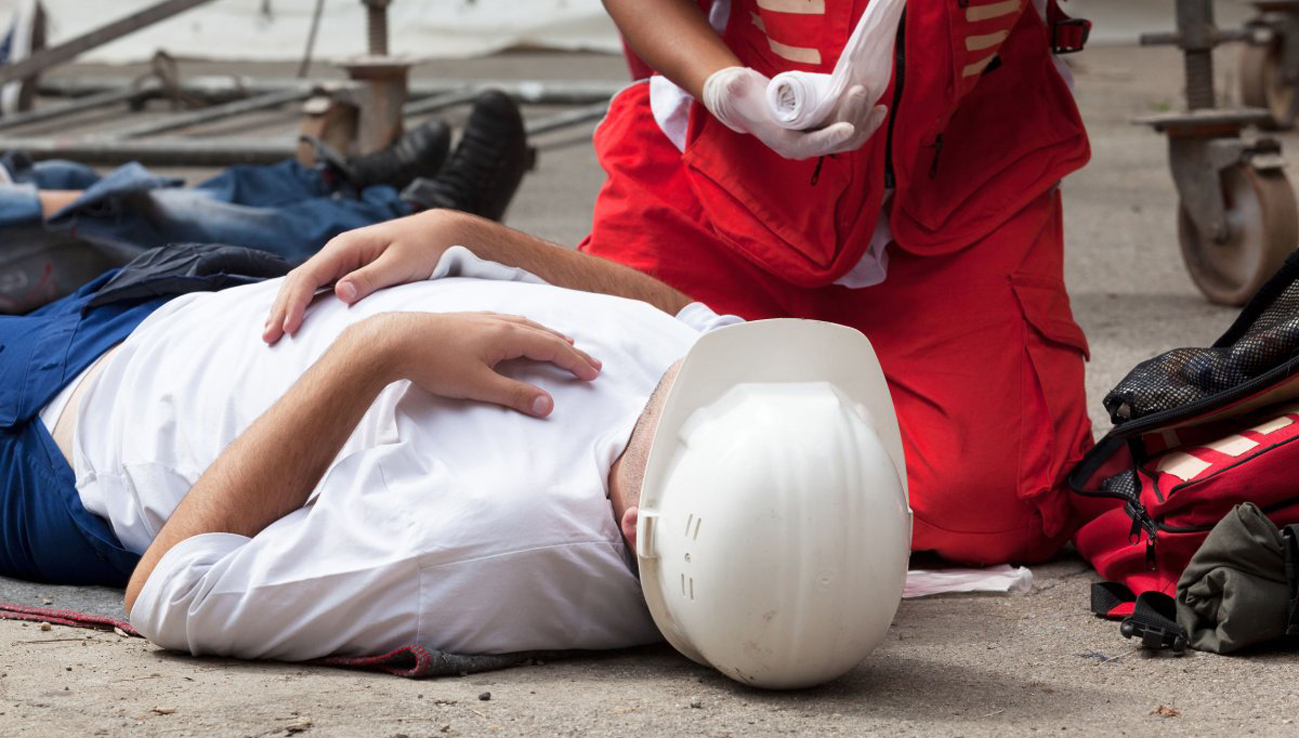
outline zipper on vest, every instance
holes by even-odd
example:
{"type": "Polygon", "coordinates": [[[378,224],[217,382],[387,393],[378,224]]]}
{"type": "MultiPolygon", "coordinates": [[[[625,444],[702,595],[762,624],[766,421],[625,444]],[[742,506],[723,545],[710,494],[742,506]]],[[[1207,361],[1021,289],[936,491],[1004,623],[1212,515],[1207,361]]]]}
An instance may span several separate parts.
{"type": "Polygon", "coordinates": [[[886,136],[886,141],[884,182],[886,189],[894,189],[896,182],[893,161],[893,137],[898,105],[903,91],[905,71],[905,31],[906,13],[904,9],[900,17],[898,31],[895,46],[895,84],[891,107],[888,113],[888,124],[886,136]]]}
{"type": "Polygon", "coordinates": [[[931,180],[935,179],[938,173],[939,159],[944,142],[943,133],[938,133],[934,141],[930,146],[934,151],[928,175],[931,180]]]}

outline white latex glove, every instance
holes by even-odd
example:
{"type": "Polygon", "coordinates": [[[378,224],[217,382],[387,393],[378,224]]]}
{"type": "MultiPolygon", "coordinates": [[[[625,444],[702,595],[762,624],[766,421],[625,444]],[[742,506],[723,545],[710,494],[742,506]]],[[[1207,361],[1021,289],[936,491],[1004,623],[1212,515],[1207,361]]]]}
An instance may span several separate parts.
{"type": "Polygon", "coordinates": [[[882,105],[871,108],[867,100],[867,92],[862,86],[854,86],[848,90],[824,127],[809,131],[788,130],[777,122],[769,105],[767,90],[770,80],[764,75],[748,67],[729,67],[713,73],[704,83],[702,104],[720,121],[736,132],[752,134],[784,158],[799,160],[852,151],[861,147],[886,119],[887,107],[882,105]]]}

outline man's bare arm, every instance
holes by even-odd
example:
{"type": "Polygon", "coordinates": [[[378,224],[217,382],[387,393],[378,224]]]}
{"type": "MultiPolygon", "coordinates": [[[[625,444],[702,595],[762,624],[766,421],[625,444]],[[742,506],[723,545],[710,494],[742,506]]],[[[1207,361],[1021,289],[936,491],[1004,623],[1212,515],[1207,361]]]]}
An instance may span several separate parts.
{"type": "Polygon", "coordinates": [[[632,48],[646,63],[697,99],[702,99],[703,84],[711,74],[723,68],[741,66],[741,62],[711,26],[695,0],[603,0],[606,9],[632,48]]]}
{"type": "Polygon", "coordinates": [[[482,313],[452,314],[393,313],[375,316],[345,330],[319,360],[280,399],[219,455],[189,491],[142,557],[128,584],[125,603],[128,614],[160,559],[177,544],[193,536],[220,531],[252,537],[272,523],[302,506],[371,404],[386,385],[403,378],[436,395],[496,403],[542,417],[553,409],[553,398],[537,387],[498,375],[493,368],[502,361],[523,358],[552,363],[587,381],[595,379],[601,364],[575,347],[564,336],[523,318],[482,313]]]}
{"type": "Polygon", "coordinates": [[[557,286],[641,300],[675,316],[692,299],[653,277],[608,260],[560,246],[475,216],[448,210],[434,210],[350,231],[331,240],[320,252],[290,273],[282,286],[265,325],[263,339],[274,344],[283,334],[296,332],[317,289],[333,283],[336,296],[351,304],[386,286],[427,279],[447,248],[462,245],[481,258],[524,269],[557,286]]]}

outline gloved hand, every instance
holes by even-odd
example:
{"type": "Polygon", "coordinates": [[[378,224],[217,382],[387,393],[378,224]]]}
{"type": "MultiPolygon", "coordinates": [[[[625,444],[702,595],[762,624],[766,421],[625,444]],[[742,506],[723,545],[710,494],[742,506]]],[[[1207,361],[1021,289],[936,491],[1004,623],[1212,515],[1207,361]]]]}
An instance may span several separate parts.
{"type": "Polygon", "coordinates": [[[702,103],[717,119],[736,132],[752,134],[784,158],[799,160],[852,151],[861,147],[886,119],[887,107],[882,105],[870,107],[864,87],[855,86],[847,90],[826,126],[815,130],[801,131],[784,129],[774,120],[767,101],[767,87],[770,80],[764,75],[748,67],[729,67],[713,73],[704,83],[702,103]]]}

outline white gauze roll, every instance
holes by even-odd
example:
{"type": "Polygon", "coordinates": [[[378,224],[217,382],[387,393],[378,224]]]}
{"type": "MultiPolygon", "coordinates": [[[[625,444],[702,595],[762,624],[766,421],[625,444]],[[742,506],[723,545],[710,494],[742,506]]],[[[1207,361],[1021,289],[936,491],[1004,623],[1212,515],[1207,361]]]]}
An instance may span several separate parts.
{"type": "Polygon", "coordinates": [[[825,126],[847,89],[857,85],[863,86],[872,105],[883,95],[891,76],[893,55],[898,25],[906,0],[870,0],[831,74],[792,71],[779,74],[770,81],[766,91],[768,105],[776,122],[785,129],[804,130],[825,126]]]}

